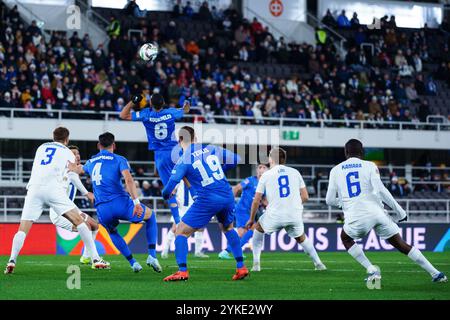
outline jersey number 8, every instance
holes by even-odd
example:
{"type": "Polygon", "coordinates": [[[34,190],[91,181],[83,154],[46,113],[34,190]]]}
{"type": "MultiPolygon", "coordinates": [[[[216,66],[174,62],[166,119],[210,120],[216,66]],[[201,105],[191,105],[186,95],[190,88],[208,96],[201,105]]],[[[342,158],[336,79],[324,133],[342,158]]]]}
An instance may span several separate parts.
{"type": "Polygon", "coordinates": [[[290,195],[289,180],[287,175],[282,175],[284,176],[279,176],[278,180],[279,188],[279,194],[280,198],[288,197],[290,195]]]}

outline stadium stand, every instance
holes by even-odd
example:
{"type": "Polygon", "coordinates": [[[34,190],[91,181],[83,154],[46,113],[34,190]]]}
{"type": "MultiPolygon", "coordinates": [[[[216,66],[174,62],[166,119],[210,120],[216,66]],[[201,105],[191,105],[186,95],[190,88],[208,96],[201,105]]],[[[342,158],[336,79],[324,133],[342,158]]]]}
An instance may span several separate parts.
{"type": "MultiPolygon", "coordinates": [[[[282,38],[277,40],[258,20],[246,21],[234,10],[219,11],[205,8],[191,17],[175,12],[148,12],[144,18],[127,19],[127,11],[96,8],[100,14],[110,19],[108,44],[93,48],[88,35],[69,34],[53,31],[52,38],[46,42],[35,25],[26,27],[14,8],[6,15],[1,30],[0,110],[19,108],[26,110],[47,110],[39,116],[54,117],[54,110],[71,110],[120,111],[132,93],[142,90],[147,98],[152,92],[161,91],[172,105],[190,97],[199,121],[213,121],[213,115],[227,116],[240,115],[256,119],[245,123],[264,123],[268,120],[256,120],[262,116],[276,118],[320,120],[368,120],[369,126],[389,128],[389,121],[411,122],[411,128],[419,127],[413,123],[440,121],[447,122],[449,114],[445,101],[450,96],[448,72],[450,57],[448,53],[448,33],[444,30],[430,42],[429,38],[430,30],[411,30],[394,28],[371,30],[364,26],[339,31],[348,39],[346,57],[340,57],[333,43],[331,35],[318,41],[317,45],[288,43],[282,38]],[[136,58],[137,46],[147,41],[156,41],[161,47],[163,53],[154,65],[140,63],[136,58]],[[371,45],[360,48],[363,42],[371,45]]],[[[86,114],[83,118],[97,118],[86,114]]],[[[344,122],[343,126],[353,126],[344,122]]]]}

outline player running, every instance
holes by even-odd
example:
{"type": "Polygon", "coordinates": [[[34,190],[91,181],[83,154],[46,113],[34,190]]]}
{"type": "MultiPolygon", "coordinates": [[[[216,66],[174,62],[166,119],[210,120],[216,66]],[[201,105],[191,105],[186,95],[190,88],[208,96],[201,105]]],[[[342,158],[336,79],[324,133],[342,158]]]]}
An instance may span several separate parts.
{"type": "MultiPolygon", "coordinates": [[[[253,229],[247,230],[245,226],[250,217],[251,206],[255,195],[257,185],[260,178],[262,174],[268,170],[268,166],[266,164],[260,163],[257,168],[257,175],[248,177],[240,182],[240,183],[233,187],[233,193],[235,197],[241,194],[241,197],[236,207],[235,212],[235,216],[237,231],[240,237],[240,243],[242,248],[246,244],[253,235],[253,229]]],[[[219,259],[231,259],[230,253],[232,248],[228,245],[226,249],[221,251],[219,254],[219,259]]]]}
{"type": "Polygon", "coordinates": [[[138,223],[145,221],[145,226],[149,252],[147,260],[147,264],[153,268],[156,272],[161,272],[162,269],[156,257],[156,241],[157,235],[156,216],[151,209],[140,203],[138,197],[135,183],[130,172],[131,170],[127,160],[123,157],[114,153],[116,148],[114,135],[108,132],[99,135],[98,148],[100,152],[87,161],[84,166],[70,166],[70,169],[80,174],[88,173],[91,177],[95,198],[95,204],[99,221],[105,228],[108,232],[112,241],[116,247],[128,261],[134,272],[138,272],[142,270],[141,266],[134,258],[127,244],[117,230],[119,220],[125,220],[134,223],[138,223]],[[125,181],[126,192],[124,189],[121,180],[122,176],[125,181]]]}
{"type": "MultiPolygon", "coordinates": [[[[139,104],[142,99],[142,95],[137,95],[132,97],[132,101],[127,104],[122,110],[120,114],[120,118],[125,120],[142,121],[146,130],[148,141],[148,149],[154,151],[154,157],[156,168],[164,186],[167,184],[172,170],[181,153],[181,149],[178,147],[175,135],[175,121],[182,118],[184,114],[189,112],[190,106],[187,100],[182,108],[164,108],[165,104],[164,97],[160,94],[156,93],[151,96],[150,103],[152,109],[146,108],[136,112],[132,112],[131,108],[139,104]]],[[[177,202],[175,196],[167,200],[173,217],[176,224],[178,224],[180,220],[177,202]]]]}
{"type": "MultiPolygon", "coordinates": [[[[68,175],[70,182],[68,186],[67,192],[69,196],[70,200],[74,202],[76,197],[77,191],[79,191],[82,195],[87,197],[91,203],[94,203],[94,195],[85,188],[77,174],[70,171],[68,175]]],[[[77,232],[76,226],[75,226],[67,219],[62,216],[57,215],[55,211],[50,207],[49,217],[53,224],[59,227],[72,232],[77,232]]],[[[80,213],[89,227],[92,233],[93,239],[95,243],[96,236],[98,232],[98,224],[93,218],[88,215],[84,213],[80,213]]],[[[80,165],[81,160],[78,146],[72,145],[67,147],[71,150],[75,157],[75,163],[80,165]]],[[[80,259],[80,264],[90,264],[91,260],[87,251],[88,250],[84,250],[80,259]]]]}
{"type": "Polygon", "coordinates": [[[321,261],[313,245],[306,236],[304,232],[304,227],[302,219],[303,205],[309,197],[306,186],[300,173],[295,169],[285,165],[287,157],[286,151],[280,148],[274,148],[270,151],[269,158],[270,170],[263,173],[258,183],[251,209],[251,215],[246,225],[249,230],[255,223],[256,214],[263,195],[265,193],[268,203],[265,213],[259,219],[255,226],[253,238],[253,266],[252,271],[261,271],[260,258],[263,245],[263,241],[264,233],[270,234],[277,231],[284,229],[290,237],[294,238],[302,247],[307,255],[312,259],[316,270],[326,270],[326,266],[321,261]]]}
{"type": "Polygon", "coordinates": [[[341,235],[342,242],[349,254],[354,258],[366,269],[368,276],[366,280],[371,282],[375,279],[381,279],[381,273],[366,257],[361,247],[356,244],[354,240],[362,238],[368,234],[370,230],[374,229],[376,233],[381,239],[385,239],[392,245],[428,272],[432,277],[432,282],[446,282],[447,278],[443,273],[434,268],[418,249],[407,244],[401,237],[399,233],[399,228],[389,215],[385,212],[383,202],[395,211],[396,215],[395,219],[399,222],[408,220],[406,213],[382,183],[378,169],[374,163],[362,160],[364,154],[363,145],[359,140],[351,139],[345,145],[345,156],[347,160],[337,165],[330,171],[329,184],[326,197],[326,203],[331,206],[337,206],[342,207],[345,219],[341,235]]]}
{"type": "MultiPolygon", "coordinates": [[[[191,195],[189,186],[188,188],[183,180],[179,184],[176,188],[176,197],[179,209],[180,218],[182,218],[194,201],[191,195]]],[[[198,258],[210,258],[202,251],[203,239],[203,235],[204,229],[199,229],[194,233],[195,243],[195,252],[194,256],[198,258]]],[[[167,259],[171,243],[175,240],[175,235],[176,225],[172,217],[173,224],[171,229],[170,229],[164,242],[161,254],[161,258],[167,259]]]]}
{"type": "Polygon", "coordinates": [[[36,152],[31,173],[30,179],[27,185],[27,193],[25,200],[18,232],[15,234],[12,245],[11,254],[5,270],[5,274],[13,273],[16,265],[16,261],[20,251],[23,246],[26,236],[30,230],[34,222],[38,220],[42,213],[45,207],[50,207],[59,216],[63,216],[71,222],[77,229],[89,255],[92,260],[92,269],[105,269],[110,267],[109,263],[101,258],[98,254],[91,232],[80,211],[67,194],[67,189],[69,177],[69,172],[68,167],[72,163],[74,166],[75,156],[67,147],[69,140],[69,129],[62,127],[58,127],[53,132],[53,142],[48,142],[39,146],[36,152]]]}
{"type": "Polygon", "coordinates": [[[174,168],[168,183],[162,192],[164,198],[169,199],[176,185],[184,178],[189,182],[196,197],[194,202],[177,226],[176,230],[175,249],[176,260],[180,270],[165,278],[164,281],[171,281],[188,280],[187,262],[188,246],[187,239],[193,232],[206,226],[214,215],[217,217],[220,226],[231,246],[233,254],[236,260],[237,268],[236,272],[232,279],[239,280],[248,276],[248,271],[243,262],[242,252],[238,235],[233,227],[234,213],[234,197],[231,188],[223,172],[235,167],[240,160],[239,156],[225,149],[211,145],[205,145],[197,143],[193,128],[186,126],[180,129],[179,142],[184,152],[174,168]]]}

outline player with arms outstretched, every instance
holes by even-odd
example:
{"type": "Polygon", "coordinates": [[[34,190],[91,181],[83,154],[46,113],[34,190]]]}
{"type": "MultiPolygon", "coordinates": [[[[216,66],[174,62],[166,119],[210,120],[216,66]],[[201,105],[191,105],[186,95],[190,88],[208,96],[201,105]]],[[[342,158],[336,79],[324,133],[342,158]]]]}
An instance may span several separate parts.
{"type": "MultiPolygon", "coordinates": [[[[80,179],[79,175],[73,172],[69,172],[68,176],[69,180],[69,184],[67,190],[70,199],[74,202],[76,197],[77,191],[79,191],[82,195],[87,197],[91,203],[94,203],[94,195],[86,189],[80,179]]],[[[74,232],[77,232],[76,226],[75,226],[67,219],[62,216],[56,214],[56,212],[50,207],[49,217],[53,224],[63,229],[74,232]]],[[[98,223],[91,217],[85,213],[80,213],[89,227],[92,232],[92,236],[94,241],[98,232],[98,223]]],[[[75,157],[75,164],[81,164],[80,152],[78,147],[74,145],[71,145],[67,147],[71,150],[75,157]]],[[[80,264],[90,264],[91,260],[87,250],[84,250],[82,255],[80,258],[80,264]]]]}
{"type": "Polygon", "coordinates": [[[285,165],[287,157],[286,151],[280,148],[274,148],[270,151],[269,158],[270,169],[262,174],[257,186],[255,195],[251,209],[251,215],[246,225],[249,230],[255,223],[256,214],[264,193],[266,196],[268,204],[265,212],[258,221],[254,228],[253,243],[253,266],[252,271],[261,271],[260,258],[263,245],[263,239],[264,233],[270,234],[279,230],[284,229],[290,237],[294,238],[302,247],[307,255],[312,259],[316,270],[326,270],[325,265],[321,261],[313,245],[306,236],[304,232],[304,226],[302,218],[303,210],[303,204],[307,201],[309,197],[306,186],[300,173],[295,169],[285,165]]]}
{"type": "MultiPolygon", "coordinates": [[[[148,141],[148,149],[154,151],[154,157],[156,168],[164,186],[167,184],[172,170],[181,153],[181,149],[178,147],[175,135],[175,121],[182,118],[184,114],[189,112],[190,108],[190,104],[186,101],[183,108],[164,108],[165,104],[164,97],[160,94],[156,93],[151,96],[150,103],[151,108],[146,108],[136,112],[132,111],[132,107],[139,104],[142,99],[142,95],[133,96],[132,101],[127,104],[122,110],[120,114],[120,118],[126,120],[138,121],[142,122],[146,130],[148,141]]],[[[180,220],[177,202],[174,196],[168,200],[169,206],[176,225],[180,220]]]]}
{"type": "MultiPolygon", "coordinates": [[[[253,235],[253,229],[248,230],[245,228],[246,224],[250,217],[251,206],[256,192],[256,188],[259,180],[262,174],[268,170],[267,164],[259,163],[256,172],[256,176],[250,176],[243,180],[238,184],[233,187],[233,193],[235,197],[241,194],[241,197],[235,209],[235,217],[237,230],[240,237],[241,248],[246,244],[253,235]]],[[[229,245],[227,248],[219,253],[219,259],[231,259],[230,255],[231,249],[229,245]]]]}
{"type": "Polygon", "coordinates": [[[82,217],[81,212],[69,198],[67,194],[68,177],[69,173],[68,167],[72,164],[75,165],[75,156],[67,147],[69,140],[69,129],[62,127],[58,127],[53,132],[53,142],[48,142],[39,146],[36,152],[31,173],[30,179],[27,185],[27,193],[25,200],[18,232],[15,234],[12,245],[11,254],[5,270],[6,275],[14,272],[16,261],[20,251],[23,246],[26,236],[30,230],[34,222],[39,219],[45,207],[50,207],[59,216],[63,216],[76,226],[82,240],[83,241],[92,260],[92,269],[105,269],[110,267],[109,263],[101,258],[98,254],[90,229],[82,217]]]}
{"type": "Polygon", "coordinates": [[[176,229],[175,250],[176,260],[179,267],[179,271],[165,278],[164,281],[171,281],[188,280],[187,261],[188,247],[187,238],[194,232],[205,227],[213,216],[217,217],[220,226],[231,246],[236,262],[237,270],[232,279],[239,280],[248,276],[248,271],[243,262],[242,252],[238,234],[233,228],[234,212],[234,198],[231,187],[226,178],[224,172],[237,166],[240,158],[237,154],[213,145],[204,145],[196,142],[195,133],[193,128],[186,126],[180,129],[179,142],[184,152],[174,168],[168,183],[163,190],[162,194],[165,199],[169,198],[177,184],[184,178],[189,182],[196,198],[194,202],[183,217],[176,229]]]}
{"type": "Polygon", "coordinates": [[[141,266],[134,258],[127,244],[117,230],[119,224],[119,220],[125,220],[134,223],[139,223],[145,220],[145,226],[149,252],[147,260],[147,264],[153,268],[156,272],[161,272],[162,269],[156,257],[156,249],[157,228],[156,216],[151,209],[140,203],[137,192],[135,183],[127,160],[123,157],[114,153],[116,148],[114,135],[108,132],[99,135],[98,148],[100,152],[87,161],[84,166],[70,166],[70,169],[80,174],[88,173],[91,176],[95,198],[95,205],[100,224],[102,224],[108,232],[112,241],[116,247],[128,261],[134,272],[138,272],[142,270],[141,266]],[[123,186],[121,180],[122,176],[125,180],[126,192],[123,186]]]}
{"type": "Polygon", "coordinates": [[[370,230],[374,229],[376,233],[381,239],[385,239],[393,246],[427,271],[432,277],[432,282],[446,282],[447,278],[443,273],[434,268],[418,249],[409,245],[401,238],[398,226],[385,211],[383,202],[396,212],[395,220],[399,222],[407,220],[406,213],[389,192],[382,183],[378,169],[374,163],[362,160],[364,153],[363,145],[359,140],[351,139],[345,145],[345,154],[346,160],[333,168],[330,173],[326,201],[328,205],[342,207],[344,214],[344,224],[341,234],[341,240],[348,253],[360,263],[366,270],[368,274],[367,281],[372,281],[376,279],[381,279],[381,273],[366,257],[361,247],[356,244],[354,240],[362,238],[368,234],[370,230]]]}

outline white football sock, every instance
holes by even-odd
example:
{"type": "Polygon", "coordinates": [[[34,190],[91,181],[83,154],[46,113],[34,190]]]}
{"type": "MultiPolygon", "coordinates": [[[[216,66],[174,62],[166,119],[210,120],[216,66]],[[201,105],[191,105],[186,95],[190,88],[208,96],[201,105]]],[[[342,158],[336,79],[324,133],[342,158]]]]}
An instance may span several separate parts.
{"type": "Polygon", "coordinates": [[[377,270],[367,258],[362,249],[359,245],[355,243],[349,250],[348,248],[348,253],[364,267],[369,273],[377,270]]]}
{"type": "MultiPolygon", "coordinates": [[[[86,246],[85,245],[85,250],[83,252],[82,257],[85,258],[90,258],[91,256],[91,254],[86,246]]],[[[95,244],[95,240],[98,232],[100,230],[98,229],[91,231],[93,242],[94,240],[94,244],[95,244]]]]}
{"type": "Polygon", "coordinates": [[[195,252],[196,254],[201,252],[203,244],[203,231],[197,231],[194,233],[195,243],[195,252]]]}
{"type": "Polygon", "coordinates": [[[318,255],[316,250],[313,245],[305,235],[305,240],[300,244],[304,250],[307,255],[312,259],[315,265],[319,264],[323,264],[322,263],[318,255]]]}
{"type": "Polygon", "coordinates": [[[18,231],[15,235],[13,239],[12,247],[11,251],[11,255],[9,261],[13,260],[15,262],[19,253],[20,252],[22,248],[26,237],[26,233],[22,231],[18,231]]]}
{"type": "Polygon", "coordinates": [[[175,236],[174,232],[170,229],[165,240],[163,244],[163,248],[162,252],[163,254],[167,254],[169,252],[170,246],[172,242],[175,238],[175,236]]]}
{"type": "Polygon", "coordinates": [[[99,260],[100,258],[93,240],[91,230],[89,230],[88,226],[84,222],[77,226],[77,229],[82,240],[85,245],[86,250],[92,260],[99,260]]]}
{"type": "Polygon", "coordinates": [[[440,273],[426,258],[421,252],[421,251],[417,249],[413,246],[408,255],[409,258],[420,266],[425,270],[432,276],[435,276],[440,273]]]}
{"type": "Polygon", "coordinates": [[[253,248],[253,262],[254,264],[258,264],[260,263],[260,259],[261,253],[263,247],[264,233],[259,232],[258,230],[254,230],[253,238],[252,242],[253,248]]]}

